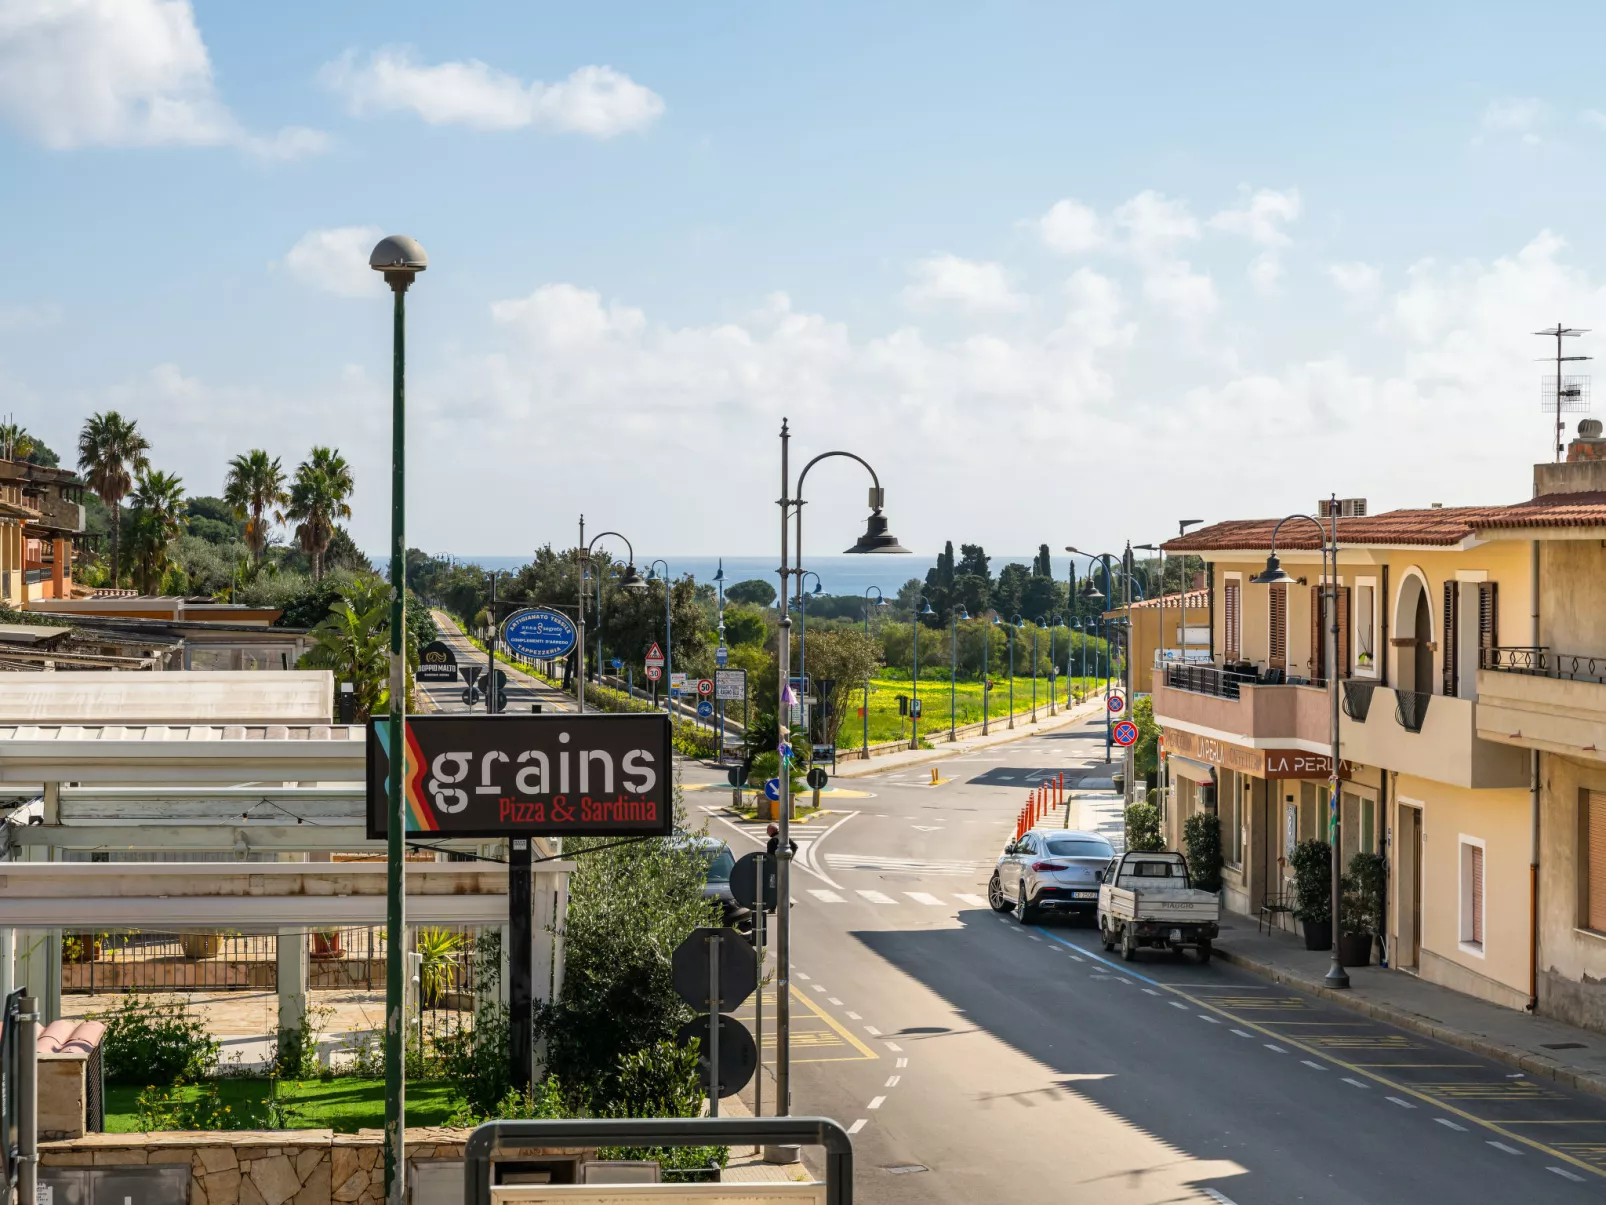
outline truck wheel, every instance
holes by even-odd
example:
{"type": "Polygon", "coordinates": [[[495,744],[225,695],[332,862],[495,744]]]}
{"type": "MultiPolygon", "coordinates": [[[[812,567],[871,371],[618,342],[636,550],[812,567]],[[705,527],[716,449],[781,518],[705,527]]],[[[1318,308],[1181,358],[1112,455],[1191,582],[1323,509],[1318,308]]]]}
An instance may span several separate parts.
{"type": "Polygon", "coordinates": [[[1212,942],[1208,939],[1202,939],[1198,944],[1196,948],[1197,960],[1199,964],[1205,964],[1210,961],[1212,953],[1212,942]]]}
{"type": "Polygon", "coordinates": [[[1121,955],[1123,960],[1129,962],[1135,959],[1137,947],[1130,928],[1124,927],[1121,934],[1121,955]]]}
{"type": "Polygon", "coordinates": [[[1010,911],[1012,906],[1010,902],[1003,894],[998,874],[995,872],[988,885],[988,901],[993,910],[1000,912],[1010,911]]]}
{"type": "Polygon", "coordinates": [[[1105,952],[1111,952],[1115,947],[1115,943],[1111,938],[1101,922],[1099,926],[1101,943],[1105,952]]]}

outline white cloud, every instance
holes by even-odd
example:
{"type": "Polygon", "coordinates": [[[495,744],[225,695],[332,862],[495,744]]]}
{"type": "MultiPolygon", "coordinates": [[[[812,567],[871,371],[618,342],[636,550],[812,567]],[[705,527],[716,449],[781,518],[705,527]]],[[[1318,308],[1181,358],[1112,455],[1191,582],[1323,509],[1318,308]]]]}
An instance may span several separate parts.
{"type": "Polygon", "coordinates": [[[39,304],[0,304],[0,333],[31,332],[53,328],[60,325],[63,317],[62,306],[52,303],[39,304]]]}
{"type": "Polygon", "coordinates": [[[1012,289],[1002,266],[993,262],[968,260],[951,254],[941,254],[915,262],[911,270],[915,281],[902,291],[905,302],[918,308],[942,304],[950,304],[971,312],[1012,312],[1026,308],[1026,298],[1012,289]]]}
{"type": "Polygon", "coordinates": [[[559,83],[524,82],[479,60],[421,65],[406,48],[387,48],[376,51],[362,64],[351,51],[322,69],[324,83],[345,98],[351,112],[356,116],[411,111],[430,125],[460,124],[479,129],[504,130],[531,126],[604,138],[651,125],[664,111],[664,100],[654,92],[608,66],[583,66],[559,83]]]}
{"type": "Polygon", "coordinates": [[[1043,242],[1049,249],[1062,254],[1079,254],[1099,247],[1104,239],[1101,223],[1094,209],[1068,197],[1057,202],[1037,222],[1038,231],[1043,242]]]}
{"type": "Polygon", "coordinates": [[[1332,264],[1327,267],[1326,272],[1338,289],[1350,299],[1358,303],[1373,300],[1380,290],[1382,279],[1381,271],[1378,267],[1359,261],[1332,264]]]}
{"type": "Polygon", "coordinates": [[[235,146],[265,158],[289,158],[323,149],[322,134],[294,127],[270,136],[253,135],[241,126],[215,91],[209,57],[188,0],[10,0],[0,5],[0,114],[21,131],[54,150],[91,146],[235,146]]]}
{"type": "Polygon", "coordinates": [[[1245,237],[1263,250],[1251,260],[1248,270],[1249,280],[1259,293],[1274,292],[1283,275],[1280,252],[1293,243],[1283,226],[1298,219],[1301,209],[1301,200],[1297,188],[1284,191],[1261,189],[1252,192],[1243,188],[1238,206],[1225,209],[1212,216],[1208,224],[1213,229],[1245,237]]]}
{"type": "Polygon", "coordinates": [[[1541,142],[1541,131],[1548,119],[1548,109],[1538,98],[1502,98],[1490,102],[1484,113],[1480,126],[1481,136],[1513,136],[1532,146],[1541,142]]]}
{"type": "Polygon", "coordinates": [[[385,291],[381,275],[370,268],[368,262],[371,251],[383,234],[377,226],[351,226],[308,231],[292,246],[284,258],[283,265],[296,279],[317,289],[343,297],[372,297],[385,291]]]}
{"type": "Polygon", "coordinates": [[[1191,327],[1197,327],[1219,307],[1214,283],[1208,275],[1194,272],[1190,263],[1177,253],[1182,245],[1199,239],[1201,229],[1185,201],[1173,200],[1152,190],[1142,191],[1114,210],[1114,223],[1125,235],[1125,248],[1143,272],[1143,293],[1149,301],[1191,327]]]}

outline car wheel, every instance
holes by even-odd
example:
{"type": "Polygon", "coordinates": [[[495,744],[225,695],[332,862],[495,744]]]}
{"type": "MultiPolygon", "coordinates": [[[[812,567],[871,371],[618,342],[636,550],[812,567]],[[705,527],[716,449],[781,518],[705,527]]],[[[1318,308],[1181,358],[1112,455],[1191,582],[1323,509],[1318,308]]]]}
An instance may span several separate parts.
{"type": "Polygon", "coordinates": [[[1205,964],[1210,961],[1212,954],[1212,944],[1210,940],[1206,939],[1200,941],[1196,948],[1197,960],[1200,964],[1205,964]]]}
{"type": "Polygon", "coordinates": [[[1134,961],[1137,948],[1131,929],[1128,927],[1123,929],[1121,936],[1121,954],[1123,961],[1134,961]]]}
{"type": "Polygon", "coordinates": [[[1012,907],[1011,903],[1003,894],[999,877],[996,871],[988,884],[988,901],[993,910],[1000,912],[1010,911],[1012,907]]]}
{"type": "Polygon", "coordinates": [[[1018,922],[1023,925],[1028,925],[1036,923],[1038,910],[1027,902],[1027,891],[1024,881],[1019,890],[1019,896],[1015,908],[1015,914],[1018,922]]]}
{"type": "Polygon", "coordinates": [[[1113,951],[1115,947],[1115,943],[1111,938],[1101,922],[1099,923],[1100,941],[1105,952],[1113,951]]]}

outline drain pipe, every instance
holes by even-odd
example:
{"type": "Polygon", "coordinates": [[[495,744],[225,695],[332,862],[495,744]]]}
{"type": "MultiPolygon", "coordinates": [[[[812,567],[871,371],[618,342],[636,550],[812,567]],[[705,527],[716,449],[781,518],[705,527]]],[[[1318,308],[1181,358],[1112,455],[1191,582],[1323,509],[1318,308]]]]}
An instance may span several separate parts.
{"type": "MultiPolygon", "coordinates": [[[[1541,780],[1540,775],[1540,751],[1535,747],[1530,753],[1530,944],[1528,1012],[1536,1014],[1538,1002],[1539,886],[1541,780]]],[[[1540,617],[1539,596],[1540,574],[1540,543],[1536,540],[1530,543],[1531,646],[1537,651],[1540,643],[1540,617]]]]}

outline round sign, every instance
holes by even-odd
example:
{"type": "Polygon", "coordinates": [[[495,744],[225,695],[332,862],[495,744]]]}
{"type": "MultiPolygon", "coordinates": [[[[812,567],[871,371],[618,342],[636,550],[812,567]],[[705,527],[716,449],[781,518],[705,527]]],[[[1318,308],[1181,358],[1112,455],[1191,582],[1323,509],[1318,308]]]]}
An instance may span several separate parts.
{"type": "Polygon", "coordinates": [[[1132,746],[1138,738],[1138,730],[1136,725],[1130,721],[1124,720],[1115,724],[1112,730],[1112,738],[1115,744],[1124,747],[1132,746]]]}
{"type": "Polygon", "coordinates": [[[656,665],[648,664],[645,669],[646,677],[651,681],[658,681],[662,676],[663,671],[661,665],[656,665]]]}
{"type": "Polygon", "coordinates": [[[712,703],[707,700],[703,700],[698,703],[697,712],[698,716],[704,718],[711,717],[714,713],[714,707],[712,703]]]}
{"type": "MultiPolygon", "coordinates": [[[[720,1097],[733,1096],[751,1080],[757,1064],[757,1047],[750,1031],[736,1017],[720,1014],[718,1020],[720,1041],[718,1077],[720,1097]]],[[[711,1019],[709,1014],[701,1014],[681,1026],[676,1035],[676,1044],[685,1048],[694,1038],[700,1042],[698,1066],[704,1092],[708,1089],[711,1076],[709,1064],[711,1019]]]]}
{"type": "Polygon", "coordinates": [[[546,608],[529,608],[514,613],[503,623],[502,638],[509,649],[525,657],[533,659],[553,659],[567,655],[575,646],[577,635],[574,623],[562,613],[546,608]]]}
{"type": "Polygon", "coordinates": [[[714,692],[714,683],[712,679],[699,679],[697,682],[697,693],[701,696],[712,696],[714,692]]]}
{"type": "Polygon", "coordinates": [[[1125,710],[1125,701],[1124,696],[1118,693],[1113,692],[1107,696],[1107,708],[1113,714],[1118,714],[1125,710]]]}
{"type": "Polygon", "coordinates": [[[818,790],[822,789],[826,786],[828,779],[827,772],[821,767],[815,766],[810,769],[806,777],[806,781],[811,788],[818,790]]]}
{"type": "Polygon", "coordinates": [[[780,780],[777,776],[766,781],[764,787],[764,793],[767,799],[771,801],[778,801],[780,797],[780,780]]]}

